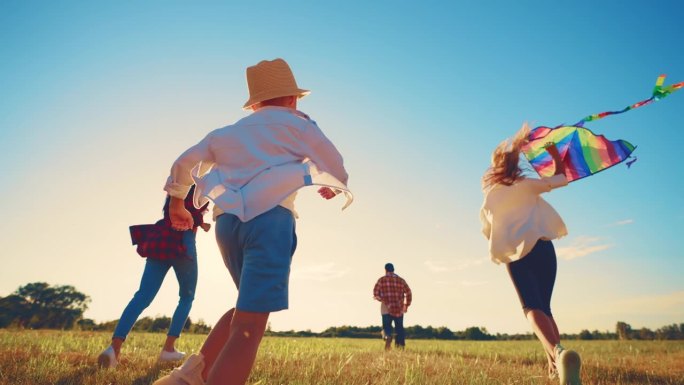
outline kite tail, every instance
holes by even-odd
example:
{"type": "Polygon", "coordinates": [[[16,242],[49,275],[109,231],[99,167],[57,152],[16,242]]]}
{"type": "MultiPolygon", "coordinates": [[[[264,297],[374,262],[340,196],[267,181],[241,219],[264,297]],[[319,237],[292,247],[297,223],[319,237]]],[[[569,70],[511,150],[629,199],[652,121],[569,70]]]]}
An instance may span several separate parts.
{"type": "Polygon", "coordinates": [[[650,98],[640,101],[617,111],[610,111],[589,115],[579,121],[575,126],[583,127],[584,123],[601,119],[607,116],[624,113],[630,110],[645,106],[655,101],[659,101],[674,92],[684,87],[684,82],[674,84],[667,86],[663,86],[666,75],[663,74],[658,77],[651,96],[650,98]]]}
{"type": "Polygon", "coordinates": [[[635,156],[631,156],[631,155],[627,158],[631,160],[629,160],[625,163],[628,168],[630,168],[632,164],[633,164],[639,159],[635,156]]]}

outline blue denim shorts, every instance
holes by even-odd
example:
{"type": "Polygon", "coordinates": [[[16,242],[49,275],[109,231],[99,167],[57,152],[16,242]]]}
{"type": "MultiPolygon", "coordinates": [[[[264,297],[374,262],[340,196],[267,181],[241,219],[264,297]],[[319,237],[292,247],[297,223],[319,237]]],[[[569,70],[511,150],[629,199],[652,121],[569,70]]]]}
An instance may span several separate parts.
{"type": "Polygon", "coordinates": [[[276,207],[246,222],[242,222],[234,215],[225,213],[216,218],[216,238],[225,263],[238,290],[236,309],[251,312],[273,312],[288,308],[288,293],[290,266],[297,242],[295,231],[295,220],[291,211],[281,206],[276,207]]]}

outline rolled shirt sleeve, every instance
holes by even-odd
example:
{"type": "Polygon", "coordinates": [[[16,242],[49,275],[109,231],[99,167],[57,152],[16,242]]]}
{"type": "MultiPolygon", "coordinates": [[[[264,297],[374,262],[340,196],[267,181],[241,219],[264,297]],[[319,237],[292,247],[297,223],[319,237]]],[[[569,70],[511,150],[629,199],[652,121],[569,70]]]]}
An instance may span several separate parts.
{"type": "Polygon", "coordinates": [[[302,138],[303,142],[307,144],[307,147],[311,149],[310,153],[304,154],[307,157],[316,165],[319,170],[330,174],[346,185],[348,182],[348,175],[344,167],[343,157],[333,144],[320,129],[315,122],[309,121],[307,129],[304,133],[302,138]]]}
{"type": "Polygon", "coordinates": [[[491,223],[487,215],[487,212],[484,206],[483,206],[480,211],[479,217],[480,215],[481,229],[482,233],[488,241],[490,239],[492,228],[491,223]]]}
{"type": "Polygon", "coordinates": [[[535,192],[539,194],[549,192],[554,189],[560,187],[567,186],[568,182],[564,174],[557,174],[550,177],[543,177],[539,179],[526,179],[529,185],[535,192]]]}
{"type": "Polygon", "coordinates": [[[211,133],[201,141],[183,152],[173,164],[171,168],[170,175],[167,179],[164,189],[172,197],[183,199],[187,196],[191,186],[195,183],[192,175],[193,169],[199,165],[199,170],[205,170],[197,173],[203,173],[211,167],[215,161],[210,148],[211,138],[211,133]]]}
{"type": "Polygon", "coordinates": [[[382,299],[380,291],[380,281],[377,281],[374,287],[373,291],[373,295],[376,300],[381,301],[382,301],[382,299]]]}
{"type": "Polygon", "coordinates": [[[411,305],[412,301],[412,292],[408,284],[404,281],[405,289],[405,303],[407,307],[411,305]]]}

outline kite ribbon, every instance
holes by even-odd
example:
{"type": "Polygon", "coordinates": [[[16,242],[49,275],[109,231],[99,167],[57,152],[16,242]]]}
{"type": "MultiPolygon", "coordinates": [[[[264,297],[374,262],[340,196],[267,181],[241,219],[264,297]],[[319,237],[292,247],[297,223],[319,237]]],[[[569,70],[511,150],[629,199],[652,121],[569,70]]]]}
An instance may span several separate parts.
{"type": "Polygon", "coordinates": [[[610,115],[619,114],[644,106],[664,98],[670,94],[684,87],[684,82],[674,84],[667,86],[663,86],[666,75],[664,74],[658,77],[651,97],[626,107],[624,109],[617,111],[611,111],[603,112],[587,116],[574,125],[581,127],[587,122],[598,120],[610,115]]]}

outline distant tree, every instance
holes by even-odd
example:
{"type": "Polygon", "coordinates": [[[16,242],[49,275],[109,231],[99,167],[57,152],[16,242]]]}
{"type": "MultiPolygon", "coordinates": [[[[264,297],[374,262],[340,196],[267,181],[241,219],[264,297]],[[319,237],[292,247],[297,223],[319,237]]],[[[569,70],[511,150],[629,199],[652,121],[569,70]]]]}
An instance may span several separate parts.
{"type": "Polygon", "coordinates": [[[598,330],[595,330],[591,332],[592,336],[592,339],[597,340],[613,340],[617,339],[617,334],[609,331],[602,332],[598,330]]]}
{"type": "Polygon", "coordinates": [[[436,337],[437,339],[441,339],[448,340],[455,339],[455,335],[454,334],[449,328],[445,327],[440,327],[436,329],[436,337]]]}
{"type": "Polygon", "coordinates": [[[658,329],[655,332],[655,338],[662,340],[679,340],[684,339],[684,324],[676,325],[678,324],[671,324],[673,325],[668,325],[658,329]]]}
{"type": "Polygon", "coordinates": [[[195,322],[191,322],[190,318],[189,317],[186,323],[186,330],[188,333],[197,334],[209,334],[212,328],[208,325],[207,325],[203,319],[199,319],[199,320],[195,322]]]}
{"type": "Polygon", "coordinates": [[[407,334],[410,329],[410,336],[411,334],[413,338],[423,338],[425,335],[425,329],[420,325],[417,325],[407,328],[407,334]]]}
{"type": "Polygon", "coordinates": [[[0,321],[0,325],[5,326],[13,324],[20,327],[38,328],[71,329],[80,320],[90,301],[88,296],[78,291],[71,285],[53,286],[43,282],[35,282],[20,287],[11,295],[2,299],[0,306],[3,315],[0,321]]]}
{"type": "Polygon", "coordinates": [[[0,298],[0,327],[3,328],[11,326],[20,327],[25,327],[31,318],[30,305],[24,298],[15,294],[0,298]]]}
{"type": "Polygon", "coordinates": [[[96,330],[107,331],[114,331],[116,326],[118,322],[118,320],[111,320],[113,321],[108,321],[101,323],[96,326],[96,330]]]}
{"type": "Polygon", "coordinates": [[[463,333],[464,339],[469,340],[492,340],[496,337],[488,334],[486,328],[476,327],[468,327],[463,333]]]}
{"type": "Polygon", "coordinates": [[[94,320],[90,319],[80,319],[77,323],[77,327],[79,330],[86,331],[90,331],[97,330],[97,325],[94,320]]]}
{"type": "Polygon", "coordinates": [[[435,339],[436,337],[435,329],[430,325],[427,325],[423,330],[424,335],[423,338],[428,339],[435,339]]]}
{"type": "Polygon", "coordinates": [[[140,318],[136,321],[132,329],[132,330],[136,331],[147,332],[152,330],[152,326],[154,322],[154,319],[148,316],[142,318],[140,318]]]}
{"type": "Polygon", "coordinates": [[[638,335],[638,339],[643,340],[654,340],[655,338],[655,333],[649,329],[645,327],[644,327],[639,330],[638,335]]]}
{"type": "Polygon", "coordinates": [[[147,331],[152,332],[164,332],[168,330],[170,326],[171,322],[171,318],[164,316],[160,317],[158,317],[153,320],[151,327],[152,328],[147,331]]]}
{"type": "MultiPolygon", "coordinates": [[[[170,325],[171,319],[166,316],[157,316],[154,318],[147,316],[137,320],[132,329],[133,331],[140,332],[166,332],[170,325]]],[[[212,328],[201,319],[194,323],[189,317],[184,325],[183,331],[187,333],[198,334],[208,334],[212,328]]],[[[94,325],[94,330],[102,330],[113,331],[120,320],[113,320],[94,325]]]]}
{"type": "Polygon", "coordinates": [[[618,339],[621,340],[627,340],[631,339],[632,331],[631,326],[625,322],[619,321],[616,325],[616,334],[618,335],[618,339]]]}
{"type": "Polygon", "coordinates": [[[170,317],[164,316],[158,316],[154,318],[147,316],[137,320],[132,329],[132,330],[142,332],[163,332],[167,331],[170,325],[171,321],[170,317]]]}
{"type": "Polygon", "coordinates": [[[289,336],[310,337],[314,336],[327,337],[361,338],[379,338],[381,328],[373,326],[365,327],[360,327],[343,325],[338,327],[330,327],[320,333],[314,333],[309,330],[294,332],[296,331],[278,332],[271,331],[269,335],[289,336]]]}
{"type": "Polygon", "coordinates": [[[580,332],[578,338],[581,340],[592,340],[594,339],[592,333],[588,330],[585,329],[580,332]]]}

